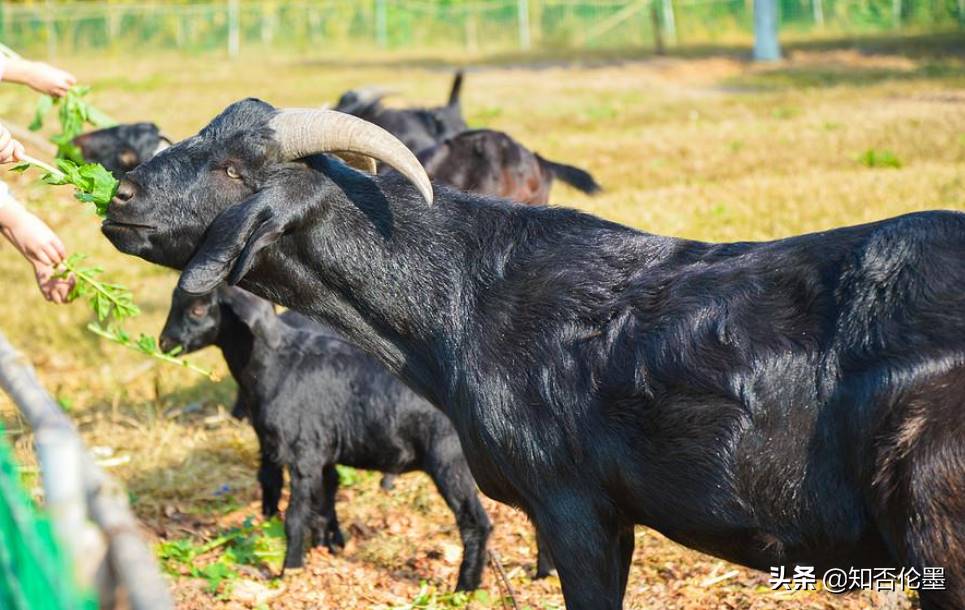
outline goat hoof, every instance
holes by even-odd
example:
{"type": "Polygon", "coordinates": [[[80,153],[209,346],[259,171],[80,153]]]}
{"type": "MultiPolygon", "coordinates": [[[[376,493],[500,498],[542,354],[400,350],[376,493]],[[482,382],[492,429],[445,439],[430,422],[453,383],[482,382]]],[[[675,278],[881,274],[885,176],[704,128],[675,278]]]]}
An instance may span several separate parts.
{"type": "Polygon", "coordinates": [[[540,580],[548,577],[557,574],[557,572],[555,568],[547,570],[537,570],[532,580],[540,580]]]}

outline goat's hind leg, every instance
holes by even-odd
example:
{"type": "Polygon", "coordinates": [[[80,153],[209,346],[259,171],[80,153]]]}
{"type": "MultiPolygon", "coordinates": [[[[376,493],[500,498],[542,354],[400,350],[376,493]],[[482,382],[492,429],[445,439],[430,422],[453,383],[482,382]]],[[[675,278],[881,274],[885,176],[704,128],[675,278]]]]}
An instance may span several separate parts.
{"type": "Polygon", "coordinates": [[[923,382],[909,392],[903,405],[897,409],[891,429],[879,447],[875,485],[880,499],[879,521],[892,547],[896,548],[902,565],[915,569],[921,577],[919,596],[923,610],[965,610],[965,416],[965,369],[957,369],[923,382]]]}

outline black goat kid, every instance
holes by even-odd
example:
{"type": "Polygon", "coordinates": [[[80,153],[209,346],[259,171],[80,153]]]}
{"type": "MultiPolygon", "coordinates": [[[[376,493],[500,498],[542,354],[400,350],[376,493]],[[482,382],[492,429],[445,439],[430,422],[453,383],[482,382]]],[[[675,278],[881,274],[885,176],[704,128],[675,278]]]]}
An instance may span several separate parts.
{"type": "Polygon", "coordinates": [[[73,143],[79,148],[85,160],[92,163],[100,163],[118,179],[138,165],[150,159],[158,152],[171,145],[171,140],[162,134],[156,124],[147,122],[123,124],[86,133],[74,138],[73,143]]]}
{"type": "Polygon", "coordinates": [[[437,407],[448,410],[477,484],[489,496],[521,507],[533,518],[557,565],[569,609],[620,608],[634,545],[634,522],[648,525],[683,544],[757,569],[807,564],[819,574],[831,567],[944,567],[947,589],[920,591],[924,609],[965,609],[965,228],[965,214],[931,212],[770,242],[714,244],[648,234],[570,210],[516,205],[439,187],[434,200],[424,173],[403,145],[372,125],[336,112],[281,110],[249,99],[228,108],[196,136],[175,145],[128,175],[110,208],[102,230],[120,250],[184,271],[179,284],[190,293],[205,293],[226,279],[332,326],[372,354],[437,407]],[[349,150],[379,158],[401,172],[372,178],[313,152],[349,150]]]}
{"type": "Polygon", "coordinates": [[[464,548],[456,590],[473,590],[479,585],[486,558],[486,544],[492,526],[477,496],[476,486],[459,445],[458,436],[445,415],[412,392],[369,355],[317,327],[298,321],[287,325],[268,302],[238,288],[223,287],[207,295],[190,296],[177,289],[159,342],[165,351],[180,346],[188,353],[213,344],[219,346],[238,385],[237,410],[247,412],[260,443],[261,465],[257,476],[262,488],[262,505],[265,516],[276,514],[281,493],[283,466],[289,471],[291,496],[285,516],[286,547],[285,568],[302,567],[307,536],[334,551],[345,544],[334,507],[338,481],[337,464],[395,474],[419,470],[428,473],[455,516],[464,548]]]}

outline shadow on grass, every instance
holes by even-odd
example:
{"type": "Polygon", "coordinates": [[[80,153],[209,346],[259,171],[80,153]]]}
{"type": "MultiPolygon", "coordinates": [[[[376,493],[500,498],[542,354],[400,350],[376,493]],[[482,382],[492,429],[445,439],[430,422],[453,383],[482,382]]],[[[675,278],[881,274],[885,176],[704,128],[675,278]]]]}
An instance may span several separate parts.
{"type": "Polygon", "coordinates": [[[965,86],[965,64],[939,61],[928,61],[910,68],[855,65],[851,63],[838,63],[831,60],[820,64],[808,65],[791,65],[753,72],[725,79],[722,84],[723,89],[737,92],[776,91],[792,89],[821,88],[840,86],[864,87],[890,81],[914,81],[944,79],[958,79],[965,86]]]}
{"type": "MultiPolygon", "coordinates": [[[[521,67],[531,69],[546,69],[564,66],[605,67],[631,61],[642,61],[666,58],[693,59],[720,57],[750,61],[752,46],[749,42],[738,44],[707,44],[685,45],[669,49],[662,55],[655,54],[653,47],[633,47],[617,49],[562,49],[549,47],[530,51],[499,52],[456,62],[436,55],[416,56],[383,56],[359,59],[329,58],[308,60],[303,65],[323,67],[358,67],[385,68],[404,67],[451,71],[457,67],[521,67]]],[[[898,35],[894,34],[826,37],[782,41],[785,55],[800,51],[811,52],[852,50],[865,55],[896,55],[918,60],[931,60],[940,66],[954,59],[965,60],[965,33],[959,30],[935,33],[898,35]]]]}

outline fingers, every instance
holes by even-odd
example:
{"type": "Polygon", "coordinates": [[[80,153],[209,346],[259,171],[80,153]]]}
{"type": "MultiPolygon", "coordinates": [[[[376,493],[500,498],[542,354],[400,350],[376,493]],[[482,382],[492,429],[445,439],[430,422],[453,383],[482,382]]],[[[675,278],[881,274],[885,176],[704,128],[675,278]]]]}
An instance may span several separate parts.
{"type": "Polygon", "coordinates": [[[56,97],[63,97],[71,87],[78,81],[71,73],[51,67],[50,81],[46,92],[56,97]]]}
{"type": "Polygon", "coordinates": [[[69,296],[75,282],[75,278],[71,276],[67,278],[60,278],[54,277],[54,269],[50,267],[36,266],[35,273],[39,289],[46,300],[59,304],[63,304],[69,302],[69,296]]]}
{"type": "Polygon", "coordinates": [[[69,302],[69,294],[72,286],[72,282],[61,280],[54,280],[50,293],[50,300],[58,304],[64,304],[69,302]]]}
{"type": "Polygon", "coordinates": [[[11,133],[4,126],[0,125],[0,163],[6,163],[21,160],[24,154],[24,149],[21,143],[12,137],[11,133]]]}
{"type": "Polygon", "coordinates": [[[43,246],[44,251],[53,265],[59,265],[66,257],[66,250],[61,240],[55,235],[48,243],[43,246]]]}
{"type": "Polygon", "coordinates": [[[54,267],[56,264],[49,254],[48,255],[47,247],[43,245],[36,246],[38,247],[33,248],[27,253],[29,257],[38,264],[50,267],[54,267]]]}
{"type": "Polygon", "coordinates": [[[8,163],[16,160],[16,156],[17,148],[19,147],[22,153],[22,147],[17,141],[13,139],[10,133],[6,128],[0,127],[0,163],[8,163]]]}

